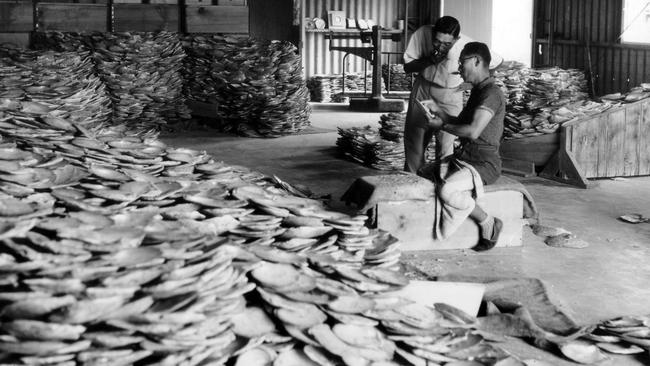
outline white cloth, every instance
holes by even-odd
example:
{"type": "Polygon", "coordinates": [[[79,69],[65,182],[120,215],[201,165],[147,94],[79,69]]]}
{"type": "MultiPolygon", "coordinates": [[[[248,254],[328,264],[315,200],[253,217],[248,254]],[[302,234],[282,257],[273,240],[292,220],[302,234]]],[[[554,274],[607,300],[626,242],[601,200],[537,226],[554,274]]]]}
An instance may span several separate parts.
{"type": "Polygon", "coordinates": [[[471,182],[463,182],[457,185],[462,186],[474,187],[469,190],[463,190],[444,198],[438,193],[435,201],[436,209],[436,215],[434,225],[434,237],[437,239],[443,239],[447,238],[453,234],[469,216],[475,206],[475,202],[484,195],[484,187],[479,173],[469,164],[457,159],[453,159],[449,164],[457,164],[455,168],[450,167],[450,172],[452,169],[459,170],[469,170],[471,182]],[[454,202],[445,202],[445,198],[449,199],[451,197],[454,202]]]}

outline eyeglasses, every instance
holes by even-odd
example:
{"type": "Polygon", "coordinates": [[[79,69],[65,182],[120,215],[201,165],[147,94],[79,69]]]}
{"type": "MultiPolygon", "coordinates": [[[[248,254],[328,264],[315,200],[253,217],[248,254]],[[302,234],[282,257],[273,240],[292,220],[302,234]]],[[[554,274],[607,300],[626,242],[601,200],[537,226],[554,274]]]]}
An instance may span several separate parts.
{"type": "Polygon", "coordinates": [[[432,42],[434,46],[443,46],[446,48],[450,48],[452,45],[453,47],[453,42],[443,42],[439,40],[436,38],[434,38],[432,42]]]}
{"type": "Polygon", "coordinates": [[[478,56],[468,56],[470,57],[460,58],[458,63],[460,67],[461,66],[464,64],[465,60],[466,61],[473,58],[475,58],[478,56]]]}

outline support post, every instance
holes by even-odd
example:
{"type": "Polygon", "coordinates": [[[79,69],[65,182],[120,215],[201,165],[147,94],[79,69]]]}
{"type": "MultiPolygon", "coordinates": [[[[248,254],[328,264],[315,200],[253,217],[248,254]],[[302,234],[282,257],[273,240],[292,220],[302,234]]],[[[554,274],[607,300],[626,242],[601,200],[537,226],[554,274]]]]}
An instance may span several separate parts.
{"type": "Polygon", "coordinates": [[[539,175],[540,177],[580,187],[581,188],[588,188],[592,185],[587,180],[580,170],[576,159],[571,151],[567,139],[568,129],[572,127],[562,126],[560,133],[560,143],[558,151],[551,157],[543,170],[539,175]]]}

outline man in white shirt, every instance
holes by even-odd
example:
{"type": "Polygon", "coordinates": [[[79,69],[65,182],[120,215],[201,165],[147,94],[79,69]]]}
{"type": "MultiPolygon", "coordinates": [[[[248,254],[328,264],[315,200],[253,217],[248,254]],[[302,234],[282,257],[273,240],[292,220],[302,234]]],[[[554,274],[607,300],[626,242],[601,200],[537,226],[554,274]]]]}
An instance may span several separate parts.
{"type": "MultiPolygon", "coordinates": [[[[436,131],[430,126],[426,117],[416,105],[417,101],[433,99],[444,112],[451,116],[458,116],[462,108],[463,95],[460,86],[463,81],[457,71],[459,55],[463,45],[457,44],[461,28],[458,20],[450,16],[443,16],[437,20],[434,25],[425,25],[416,30],[411,37],[404,55],[404,68],[407,73],[418,73],[414,83],[410,98],[406,119],[404,135],[404,143],[406,159],[404,171],[415,173],[425,164],[425,155],[426,149],[436,131]]],[[[438,135],[437,156],[443,158],[453,153],[453,144],[455,137],[441,130],[438,135]]]]}

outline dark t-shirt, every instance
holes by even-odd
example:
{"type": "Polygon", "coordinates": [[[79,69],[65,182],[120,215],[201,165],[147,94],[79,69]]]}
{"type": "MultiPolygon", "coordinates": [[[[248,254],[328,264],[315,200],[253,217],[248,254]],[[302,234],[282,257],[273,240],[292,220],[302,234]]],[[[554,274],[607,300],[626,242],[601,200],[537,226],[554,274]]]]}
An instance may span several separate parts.
{"type": "Polygon", "coordinates": [[[461,138],[461,146],[456,155],[458,158],[470,164],[477,170],[485,184],[491,184],[498,178],[501,173],[501,159],[499,153],[500,141],[502,137],[504,127],[505,107],[505,97],[502,91],[495,83],[494,79],[490,77],[479,84],[472,89],[470,96],[465,107],[459,116],[459,122],[467,124],[471,123],[475,111],[482,108],[492,112],[493,116],[479,137],[475,140],[465,138],[461,138]]]}

